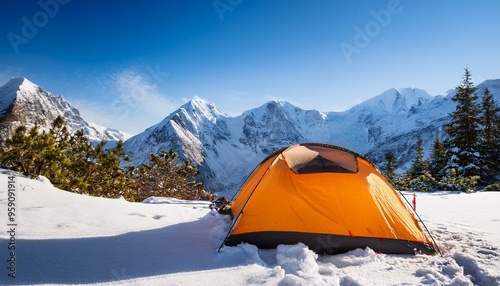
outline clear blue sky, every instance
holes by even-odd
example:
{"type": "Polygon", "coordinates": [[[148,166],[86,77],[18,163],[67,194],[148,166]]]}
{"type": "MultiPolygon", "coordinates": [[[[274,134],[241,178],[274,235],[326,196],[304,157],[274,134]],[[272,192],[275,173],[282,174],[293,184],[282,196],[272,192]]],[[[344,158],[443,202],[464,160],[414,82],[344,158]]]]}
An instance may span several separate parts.
{"type": "Polygon", "coordinates": [[[273,99],[286,100],[304,109],[317,109],[323,111],[343,111],[392,87],[416,87],[424,89],[433,95],[440,95],[459,84],[465,67],[469,66],[476,84],[491,78],[500,78],[500,1],[450,0],[446,1],[386,0],[381,1],[211,0],[204,1],[182,0],[161,1],[117,0],[0,0],[0,85],[15,76],[25,77],[54,93],[63,95],[89,121],[135,134],[158,122],[189,99],[201,98],[214,103],[226,114],[235,115],[273,99]]]}

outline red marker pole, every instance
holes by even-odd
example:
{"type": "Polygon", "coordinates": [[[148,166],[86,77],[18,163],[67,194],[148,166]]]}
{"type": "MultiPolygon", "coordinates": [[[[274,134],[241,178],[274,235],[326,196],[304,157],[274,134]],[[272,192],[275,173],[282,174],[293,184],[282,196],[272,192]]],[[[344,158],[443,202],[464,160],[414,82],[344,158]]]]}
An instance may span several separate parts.
{"type": "Polygon", "coordinates": [[[416,211],[416,194],[414,193],[412,202],[414,211],[416,211]]]}

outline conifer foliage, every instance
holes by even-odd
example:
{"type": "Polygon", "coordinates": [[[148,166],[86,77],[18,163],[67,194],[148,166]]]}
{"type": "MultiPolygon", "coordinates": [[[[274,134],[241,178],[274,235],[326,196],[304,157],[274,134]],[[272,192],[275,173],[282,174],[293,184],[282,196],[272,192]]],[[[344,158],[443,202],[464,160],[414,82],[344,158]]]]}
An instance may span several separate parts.
{"type": "Polygon", "coordinates": [[[422,141],[420,137],[417,141],[415,149],[415,157],[412,162],[408,175],[415,178],[424,175],[428,172],[428,165],[424,158],[424,149],[422,146],[422,141]]]}
{"type": "Polygon", "coordinates": [[[481,103],[482,111],[480,119],[483,127],[480,145],[480,151],[482,155],[482,167],[480,175],[484,184],[487,185],[500,182],[500,129],[500,108],[494,100],[492,95],[487,87],[485,87],[481,103]]]}
{"type": "Polygon", "coordinates": [[[160,196],[175,197],[185,199],[199,199],[208,194],[203,189],[203,184],[194,180],[199,173],[198,169],[192,164],[189,159],[180,164],[176,162],[178,154],[171,149],[169,152],[161,151],[158,155],[150,154],[150,164],[144,164],[135,171],[136,175],[136,179],[139,185],[137,201],[141,201],[150,196],[160,196]]]}
{"type": "MultiPolygon", "coordinates": [[[[500,191],[500,140],[500,109],[489,90],[485,87],[481,102],[479,102],[477,93],[472,81],[470,72],[466,67],[462,83],[456,88],[456,92],[452,99],[456,104],[455,110],[449,114],[449,122],[445,127],[445,138],[442,142],[437,134],[431,150],[429,161],[424,160],[424,150],[421,139],[417,142],[415,150],[415,157],[408,171],[402,176],[395,175],[393,180],[398,189],[416,191],[447,190],[455,190],[468,192],[480,189],[488,191],[494,190],[500,191]]],[[[387,166],[391,166],[393,159],[386,156],[387,166]]]]}
{"type": "Polygon", "coordinates": [[[396,173],[395,174],[396,166],[396,158],[392,152],[390,151],[388,151],[385,156],[386,163],[385,166],[385,170],[384,170],[387,177],[391,181],[395,179],[396,173]]]}
{"type": "Polygon", "coordinates": [[[466,67],[462,83],[456,89],[456,93],[452,99],[457,104],[454,112],[449,114],[451,121],[446,127],[446,132],[448,136],[449,153],[450,159],[447,169],[455,169],[458,176],[468,177],[480,175],[481,158],[480,147],[481,124],[479,116],[481,109],[478,101],[478,97],[475,93],[476,89],[473,84],[470,72],[466,67]]]}
{"type": "Polygon", "coordinates": [[[104,150],[105,141],[94,146],[90,143],[81,130],[74,134],[70,134],[62,117],[57,117],[53,122],[49,132],[39,132],[36,124],[27,134],[26,127],[21,126],[16,129],[12,137],[6,140],[5,147],[0,152],[0,165],[22,173],[30,178],[34,178],[41,175],[46,177],[58,188],[82,194],[114,198],[122,196],[128,199],[134,191],[135,183],[120,166],[120,160],[128,160],[122,148],[122,141],[118,142],[115,148],[108,150],[104,150]]]}
{"type": "Polygon", "coordinates": [[[103,197],[114,198],[123,197],[130,201],[142,200],[152,195],[163,196],[171,196],[186,199],[198,199],[207,198],[208,192],[203,191],[203,184],[196,182],[195,178],[199,173],[196,167],[188,160],[183,163],[178,164],[174,161],[178,154],[172,151],[168,153],[162,151],[159,156],[151,155],[152,164],[144,165],[135,170],[131,168],[127,169],[122,168],[120,164],[129,160],[126,155],[121,141],[117,142],[115,148],[106,148],[106,142],[103,141],[97,144],[92,144],[85,136],[82,129],[70,135],[63,117],[57,117],[53,122],[49,132],[40,132],[36,125],[28,131],[25,126],[21,126],[16,129],[11,138],[7,139],[4,148],[0,149],[0,166],[19,172],[31,178],[35,178],[41,175],[46,177],[58,188],[77,193],[103,197]]]}
{"type": "Polygon", "coordinates": [[[446,175],[446,169],[448,158],[445,144],[441,140],[437,134],[432,147],[430,158],[429,167],[429,172],[436,180],[440,180],[442,178],[446,175]]]}

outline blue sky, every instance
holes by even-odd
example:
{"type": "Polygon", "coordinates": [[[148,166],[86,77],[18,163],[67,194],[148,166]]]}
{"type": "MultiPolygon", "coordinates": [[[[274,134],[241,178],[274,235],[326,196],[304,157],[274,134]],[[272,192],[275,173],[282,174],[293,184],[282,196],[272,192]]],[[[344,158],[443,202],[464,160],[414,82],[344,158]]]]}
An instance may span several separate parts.
{"type": "Polygon", "coordinates": [[[475,83],[500,76],[500,1],[449,0],[445,1],[387,0],[379,1],[215,0],[202,1],[184,0],[159,1],[120,0],[0,0],[0,85],[17,76],[25,77],[56,94],[61,94],[74,106],[79,109],[86,120],[135,134],[158,122],[189,99],[200,98],[213,103],[227,115],[239,115],[245,110],[259,106],[270,100],[286,100],[304,109],[317,109],[321,111],[342,111],[394,87],[416,87],[424,89],[433,95],[441,95],[460,83],[466,65],[470,68],[475,83]]]}

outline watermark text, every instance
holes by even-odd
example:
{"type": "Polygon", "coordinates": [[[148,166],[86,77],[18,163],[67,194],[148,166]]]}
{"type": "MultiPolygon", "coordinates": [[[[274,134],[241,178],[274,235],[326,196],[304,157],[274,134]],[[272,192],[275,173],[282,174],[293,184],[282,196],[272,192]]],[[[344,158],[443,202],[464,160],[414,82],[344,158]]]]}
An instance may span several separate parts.
{"type": "Polygon", "coordinates": [[[9,254],[7,261],[7,268],[8,272],[7,275],[12,278],[16,278],[16,268],[17,264],[16,249],[16,230],[17,226],[16,215],[16,207],[17,209],[16,200],[17,193],[16,186],[16,177],[11,173],[8,177],[7,186],[7,230],[8,238],[7,249],[9,254]]]}
{"type": "Polygon", "coordinates": [[[373,10],[369,12],[373,19],[365,24],[363,28],[357,26],[353,27],[355,32],[352,43],[342,42],[339,46],[347,62],[351,63],[353,54],[360,54],[362,50],[366,48],[371,43],[372,39],[380,35],[382,28],[386,28],[390,24],[393,15],[397,15],[403,11],[403,7],[399,0],[390,0],[387,5],[386,9],[383,9],[377,12],[373,10]]]}
{"type": "Polygon", "coordinates": [[[37,11],[29,18],[25,16],[21,18],[22,25],[20,33],[11,32],[6,35],[15,53],[19,53],[19,46],[22,44],[28,44],[30,40],[34,38],[38,33],[40,28],[45,27],[49,22],[49,20],[57,15],[60,9],[60,5],[65,5],[71,0],[39,0],[38,3],[40,10],[37,11]]]}

